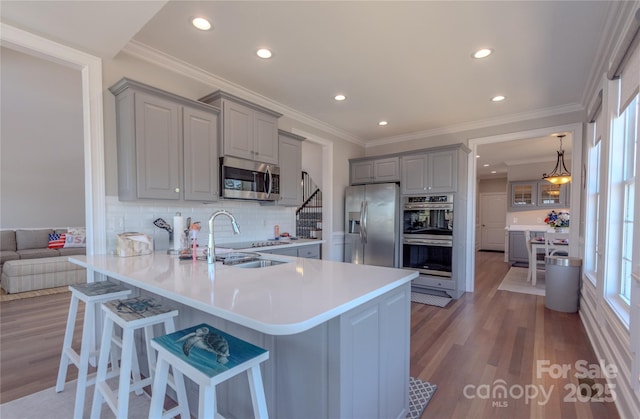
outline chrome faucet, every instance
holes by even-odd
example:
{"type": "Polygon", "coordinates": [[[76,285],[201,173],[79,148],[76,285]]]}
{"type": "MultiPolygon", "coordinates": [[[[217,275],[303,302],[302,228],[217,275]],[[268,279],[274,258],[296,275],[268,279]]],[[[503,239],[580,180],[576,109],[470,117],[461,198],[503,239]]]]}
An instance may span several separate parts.
{"type": "Polygon", "coordinates": [[[229,212],[225,210],[218,210],[211,215],[208,222],[209,229],[209,233],[207,249],[207,260],[208,264],[214,264],[216,258],[215,254],[214,231],[214,219],[219,215],[224,215],[230,218],[233,230],[233,234],[236,235],[240,233],[239,227],[237,222],[233,215],[229,212]]]}

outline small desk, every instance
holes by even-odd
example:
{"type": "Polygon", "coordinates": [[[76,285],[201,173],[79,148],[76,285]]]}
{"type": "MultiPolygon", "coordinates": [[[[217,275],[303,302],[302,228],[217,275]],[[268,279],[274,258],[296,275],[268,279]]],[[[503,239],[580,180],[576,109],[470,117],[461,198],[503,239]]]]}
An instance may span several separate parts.
{"type": "MultiPolygon", "coordinates": [[[[537,280],[537,257],[538,249],[542,249],[546,251],[545,240],[534,240],[536,239],[530,241],[531,245],[531,252],[529,256],[529,268],[532,274],[531,279],[532,286],[535,287],[537,280]]],[[[559,242],[554,242],[553,247],[555,249],[560,248],[564,248],[568,249],[568,242],[564,241],[559,242]]]]}

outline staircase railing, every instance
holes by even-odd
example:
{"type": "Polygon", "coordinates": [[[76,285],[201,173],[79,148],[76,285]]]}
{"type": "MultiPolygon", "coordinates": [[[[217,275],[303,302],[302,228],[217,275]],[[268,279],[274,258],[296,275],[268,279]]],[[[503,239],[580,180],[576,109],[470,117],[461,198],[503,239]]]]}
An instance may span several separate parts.
{"type": "Polygon", "coordinates": [[[300,238],[311,238],[318,237],[318,232],[321,228],[322,218],[322,192],[313,181],[307,172],[302,172],[303,203],[300,207],[296,209],[296,236],[300,238]]]}

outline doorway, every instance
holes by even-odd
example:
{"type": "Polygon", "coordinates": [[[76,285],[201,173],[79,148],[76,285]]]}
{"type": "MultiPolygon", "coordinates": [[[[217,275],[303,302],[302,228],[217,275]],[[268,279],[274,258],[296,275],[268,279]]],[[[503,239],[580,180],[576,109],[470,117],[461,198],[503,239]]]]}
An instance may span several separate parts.
{"type": "Polygon", "coordinates": [[[506,193],[479,193],[480,242],[479,250],[505,251],[505,231],[506,219],[507,197],[506,193]]]}
{"type": "Polygon", "coordinates": [[[82,85],[83,132],[85,195],[85,217],[87,237],[87,255],[106,253],[106,220],[104,154],[102,83],[102,63],[99,58],[76,50],[3,23],[0,23],[0,38],[2,46],[27,54],[51,61],[79,70],[81,74],[82,85]]]}
{"type": "MultiPolygon", "coordinates": [[[[476,204],[478,199],[477,166],[478,147],[485,144],[505,143],[540,137],[545,137],[558,132],[568,133],[572,140],[572,158],[571,162],[572,184],[570,191],[570,212],[574,214],[581,214],[581,195],[583,174],[581,168],[583,167],[582,155],[583,130],[581,122],[559,126],[555,126],[533,130],[517,132],[487,137],[469,139],[469,147],[471,151],[468,156],[468,182],[469,188],[467,194],[467,222],[469,226],[473,226],[478,218],[476,204]]],[[[475,253],[476,229],[472,228],[470,232],[471,236],[466,245],[466,264],[471,267],[475,267],[475,253]]],[[[569,256],[578,256],[579,250],[578,245],[579,229],[571,229],[569,256]]],[[[475,269],[469,269],[465,288],[467,292],[473,292],[475,280],[475,269]]]]}
{"type": "Polygon", "coordinates": [[[330,141],[307,132],[293,128],[292,132],[303,137],[308,141],[318,145],[322,148],[320,168],[322,168],[321,181],[323,195],[322,210],[322,226],[323,230],[322,237],[325,242],[322,246],[322,259],[337,261],[343,261],[342,252],[343,240],[336,240],[333,236],[333,212],[334,208],[333,185],[333,143],[330,141]]]}

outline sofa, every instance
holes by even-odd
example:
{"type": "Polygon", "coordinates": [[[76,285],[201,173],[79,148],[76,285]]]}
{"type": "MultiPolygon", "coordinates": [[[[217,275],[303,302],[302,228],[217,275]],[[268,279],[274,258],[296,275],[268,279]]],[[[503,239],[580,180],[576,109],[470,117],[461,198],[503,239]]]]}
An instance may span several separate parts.
{"type": "Polygon", "coordinates": [[[0,257],[1,287],[8,293],[15,293],[82,283],[86,282],[86,269],[68,262],[68,256],[86,254],[86,236],[82,228],[76,229],[27,229],[5,230],[0,231],[0,257]]]}

